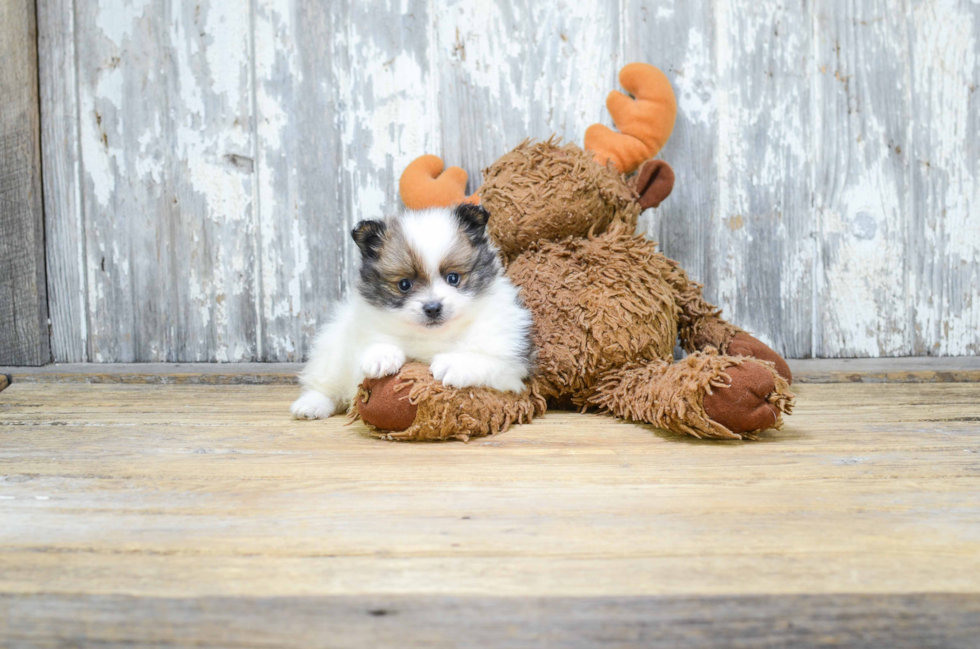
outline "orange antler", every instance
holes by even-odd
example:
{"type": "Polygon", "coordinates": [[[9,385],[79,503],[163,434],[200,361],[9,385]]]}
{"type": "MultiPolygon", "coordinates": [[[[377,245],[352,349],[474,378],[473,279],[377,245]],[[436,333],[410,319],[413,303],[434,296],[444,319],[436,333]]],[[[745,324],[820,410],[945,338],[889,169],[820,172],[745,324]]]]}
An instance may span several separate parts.
{"type": "Polygon", "coordinates": [[[464,170],[458,167],[451,167],[443,171],[444,163],[440,158],[434,155],[423,155],[410,163],[401,176],[399,184],[399,191],[403,202],[407,208],[417,210],[432,207],[444,207],[461,203],[470,203],[479,204],[479,197],[475,194],[469,197],[465,197],[465,189],[468,176],[464,170]]]}
{"type": "Polygon", "coordinates": [[[585,148],[595,153],[594,160],[604,167],[610,160],[620,173],[632,172],[645,161],[655,156],[665,144],[673,129],[677,110],[675,96],[669,82],[663,72],[651,65],[640,63],[631,63],[622,68],[619,75],[620,83],[635,99],[613,90],[608,96],[606,104],[619,133],[601,124],[594,124],[585,131],[585,148]]]}

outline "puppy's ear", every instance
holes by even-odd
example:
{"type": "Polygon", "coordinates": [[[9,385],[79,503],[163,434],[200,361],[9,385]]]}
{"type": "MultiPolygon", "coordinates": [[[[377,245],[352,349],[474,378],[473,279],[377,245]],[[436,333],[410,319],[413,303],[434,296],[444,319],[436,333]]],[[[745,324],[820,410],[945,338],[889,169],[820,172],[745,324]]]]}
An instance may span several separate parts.
{"type": "Polygon", "coordinates": [[[476,205],[463,203],[456,206],[453,210],[456,218],[460,224],[463,230],[471,240],[476,241],[483,239],[486,234],[486,227],[490,217],[490,213],[480,205],[476,205]]]}
{"type": "Polygon", "coordinates": [[[379,256],[387,226],[383,221],[375,220],[361,220],[353,229],[351,233],[354,240],[361,252],[363,257],[369,259],[375,259],[379,256]]]}

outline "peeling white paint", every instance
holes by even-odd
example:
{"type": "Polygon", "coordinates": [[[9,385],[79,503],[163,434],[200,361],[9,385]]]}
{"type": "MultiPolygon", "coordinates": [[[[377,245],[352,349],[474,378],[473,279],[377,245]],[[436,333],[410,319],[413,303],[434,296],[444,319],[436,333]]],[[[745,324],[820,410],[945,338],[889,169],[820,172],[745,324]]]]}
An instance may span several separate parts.
{"type": "Polygon", "coordinates": [[[925,263],[911,268],[910,284],[915,288],[912,300],[918,350],[936,354],[980,354],[980,184],[980,154],[980,60],[980,12],[949,0],[918,4],[913,12],[915,64],[913,70],[917,107],[922,116],[916,131],[924,144],[916,149],[915,171],[920,182],[916,187],[923,210],[923,240],[915,247],[925,263]]]}
{"type": "Polygon", "coordinates": [[[81,153],[86,173],[91,184],[91,190],[101,207],[109,207],[109,202],[115,190],[117,173],[113,166],[113,158],[117,159],[122,154],[118,149],[107,146],[102,138],[107,137],[102,130],[94,98],[82,95],[82,113],[80,121],[80,133],[81,153]]]}
{"type": "Polygon", "coordinates": [[[688,33],[688,43],[683,60],[681,72],[674,77],[673,83],[679,109],[686,119],[706,125],[717,118],[718,110],[714,85],[710,82],[714,77],[714,62],[712,58],[712,51],[700,29],[694,28],[688,33]]]}
{"type": "Polygon", "coordinates": [[[514,5],[506,1],[436,3],[424,0],[299,5],[295,0],[256,0],[253,16],[235,0],[206,0],[198,4],[105,0],[90,11],[77,11],[77,104],[78,164],[81,221],[72,251],[48,250],[78,258],[88,286],[79,288],[88,313],[52,320],[78,328],[92,360],[300,360],[329,302],[351,286],[358,257],[347,233],[356,221],[398,209],[397,175],[417,154],[435,153],[468,170],[475,190],[482,169],[525,137],[545,138],[553,132],[578,143],[591,122],[612,123],[603,104],[627,55],[660,66],[672,76],[680,105],[679,135],[663,156],[685,172],[668,207],[643,219],[678,219],[665,231],[682,238],[710,292],[731,319],[778,348],[825,355],[980,354],[980,229],[975,222],[980,203],[979,0],[903,2],[813,3],[758,0],[750,9],[729,0],[686,3],[648,1],[514,5]]]}
{"type": "Polygon", "coordinates": [[[210,39],[205,56],[208,64],[210,87],[210,91],[227,101],[235,103],[242,100],[241,93],[242,88],[247,86],[246,82],[247,68],[239,57],[227,55],[231,52],[243,52],[249,50],[250,26],[249,11],[244,11],[239,3],[229,2],[216,2],[208,5],[207,20],[204,28],[210,39]]]}
{"type": "Polygon", "coordinates": [[[96,5],[96,25],[105,37],[112,43],[118,47],[122,47],[125,40],[131,36],[132,29],[136,21],[145,17],[146,8],[153,4],[152,0],[122,0],[121,2],[96,5]]]}

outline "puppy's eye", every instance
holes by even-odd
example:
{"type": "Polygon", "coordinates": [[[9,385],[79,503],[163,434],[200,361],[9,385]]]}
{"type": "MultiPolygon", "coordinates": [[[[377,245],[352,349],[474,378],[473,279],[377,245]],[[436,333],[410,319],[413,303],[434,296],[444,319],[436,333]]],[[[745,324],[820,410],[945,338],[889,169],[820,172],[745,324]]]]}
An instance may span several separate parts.
{"type": "Polygon", "coordinates": [[[456,286],[460,283],[460,278],[459,274],[453,272],[446,275],[446,282],[451,286],[456,286]]]}
{"type": "Polygon", "coordinates": [[[413,285],[412,281],[406,278],[402,278],[397,284],[400,291],[407,292],[411,289],[413,285]]]}

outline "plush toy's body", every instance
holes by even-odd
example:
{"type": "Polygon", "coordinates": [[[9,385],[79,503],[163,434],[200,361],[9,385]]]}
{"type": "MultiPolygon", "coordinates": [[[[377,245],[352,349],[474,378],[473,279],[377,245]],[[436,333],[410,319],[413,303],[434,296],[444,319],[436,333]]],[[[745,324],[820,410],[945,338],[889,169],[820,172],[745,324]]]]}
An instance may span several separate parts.
{"type": "Polygon", "coordinates": [[[484,390],[452,390],[435,381],[423,365],[407,364],[397,376],[366,382],[357,403],[360,416],[390,439],[462,439],[495,433],[544,413],[547,406],[601,411],[700,437],[727,438],[753,437],[754,431],[780,426],[782,413],[791,411],[789,366],[772,349],[721,318],[718,309],[704,301],[701,290],[678,265],[655,250],[655,244],[635,233],[636,219],[644,208],[658,205],[673,187],[673,173],[666,163],[651,159],[666,140],[674,121],[673,93],[662,74],[653,67],[633,63],[621,72],[621,82],[637,99],[613,93],[607,103],[622,134],[591,126],[586,136],[587,151],[573,144],[523,143],[485,170],[484,183],[474,197],[464,198],[465,174],[456,168],[443,173],[439,159],[427,155],[408,167],[401,181],[402,198],[409,208],[478,199],[491,215],[488,231],[505,259],[508,273],[534,317],[537,367],[523,395],[484,390]],[[689,356],[674,363],[673,350],[678,338],[689,356]]]}

